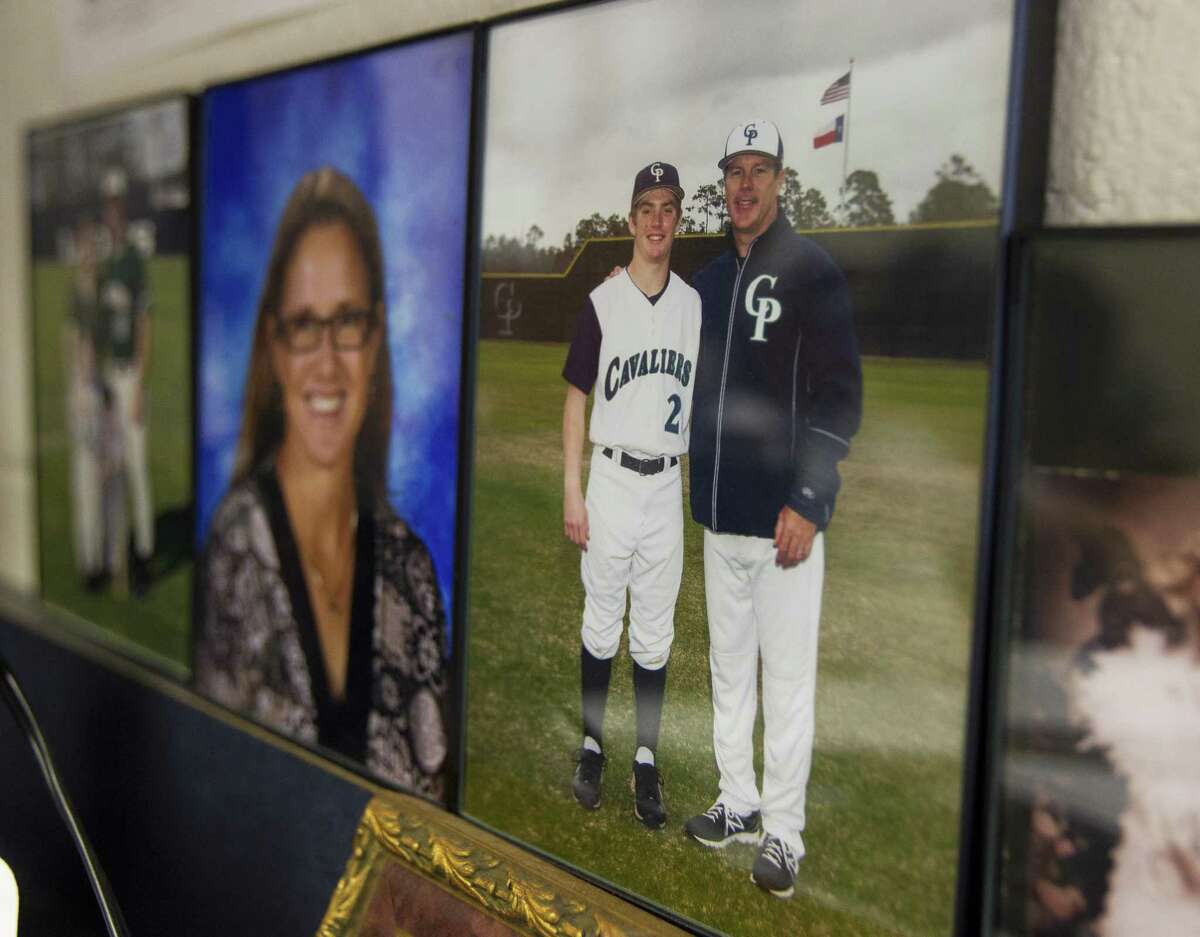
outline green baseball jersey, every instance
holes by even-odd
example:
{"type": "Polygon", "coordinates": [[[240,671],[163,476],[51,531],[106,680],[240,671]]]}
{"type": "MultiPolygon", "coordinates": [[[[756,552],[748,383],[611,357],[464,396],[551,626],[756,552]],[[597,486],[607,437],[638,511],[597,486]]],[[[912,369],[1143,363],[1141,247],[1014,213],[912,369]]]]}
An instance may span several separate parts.
{"type": "Polygon", "coordinates": [[[145,282],[144,260],[132,244],[124,241],[99,268],[97,293],[99,308],[97,335],[97,351],[99,355],[117,364],[129,364],[135,356],[138,337],[137,332],[139,315],[148,309],[145,282]]]}

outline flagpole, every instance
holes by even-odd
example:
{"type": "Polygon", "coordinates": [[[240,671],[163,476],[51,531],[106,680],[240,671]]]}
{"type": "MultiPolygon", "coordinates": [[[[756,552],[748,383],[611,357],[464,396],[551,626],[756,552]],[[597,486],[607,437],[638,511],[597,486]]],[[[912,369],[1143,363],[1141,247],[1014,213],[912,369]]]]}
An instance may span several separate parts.
{"type": "Polygon", "coordinates": [[[844,124],[843,139],[844,148],[843,153],[843,180],[841,189],[843,214],[845,210],[846,187],[850,132],[850,115],[853,86],[852,75],[854,60],[852,57],[849,62],[846,112],[844,124]]]}

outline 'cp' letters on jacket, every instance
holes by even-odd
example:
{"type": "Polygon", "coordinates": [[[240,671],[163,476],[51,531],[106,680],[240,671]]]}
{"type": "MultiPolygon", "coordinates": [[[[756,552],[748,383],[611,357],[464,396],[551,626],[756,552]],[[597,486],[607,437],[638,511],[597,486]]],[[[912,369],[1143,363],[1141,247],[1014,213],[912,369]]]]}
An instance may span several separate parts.
{"type": "Polygon", "coordinates": [[[694,519],[714,532],[772,537],[780,508],[786,504],[824,530],[831,519],[840,482],[838,463],[848,453],[850,441],[860,424],[862,404],[861,368],[846,280],[825,250],[793,231],[782,211],[769,228],[751,244],[745,259],[738,257],[730,236],[728,249],[698,272],[694,284],[702,298],[702,328],[695,387],[690,458],[691,505],[694,519]]]}

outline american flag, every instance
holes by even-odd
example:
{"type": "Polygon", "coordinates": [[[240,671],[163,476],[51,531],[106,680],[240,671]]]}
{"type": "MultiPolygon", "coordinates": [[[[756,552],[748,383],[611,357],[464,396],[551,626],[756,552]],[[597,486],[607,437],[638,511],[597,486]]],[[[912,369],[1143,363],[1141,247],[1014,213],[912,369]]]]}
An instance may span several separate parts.
{"type": "Polygon", "coordinates": [[[850,82],[851,74],[848,72],[836,80],[826,89],[821,98],[820,104],[824,105],[847,99],[850,94],[850,82]]]}

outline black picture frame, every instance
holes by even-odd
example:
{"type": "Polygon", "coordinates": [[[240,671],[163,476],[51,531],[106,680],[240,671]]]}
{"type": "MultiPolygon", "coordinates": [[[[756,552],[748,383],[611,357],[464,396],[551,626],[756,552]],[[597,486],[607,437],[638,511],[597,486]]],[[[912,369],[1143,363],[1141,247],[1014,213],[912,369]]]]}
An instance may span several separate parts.
{"type": "MultiPolygon", "coordinates": [[[[452,356],[460,374],[454,397],[457,466],[452,479],[445,482],[442,488],[455,499],[455,510],[444,526],[453,540],[446,555],[450,560],[438,574],[453,610],[447,617],[449,635],[445,673],[447,691],[444,712],[448,750],[440,773],[444,783],[443,794],[434,802],[453,811],[461,774],[461,687],[463,664],[464,626],[460,600],[465,591],[463,568],[457,557],[465,550],[469,514],[462,493],[469,472],[470,421],[473,300],[470,287],[474,265],[474,192],[476,185],[475,127],[480,120],[479,81],[482,40],[479,24],[463,23],[383,42],[325,58],[268,69],[209,86],[197,101],[197,123],[203,124],[206,103],[214,93],[287,79],[308,70],[332,68],[361,61],[378,54],[433,45],[444,39],[460,38],[469,48],[471,60],[465,76],[468,100],[461,116],[465,137],[462,153],[463,165],[464,212],[448,222],[460,226],[463,238],[461,304],[452,310],[460,318],[452,356]]],[[[414,792],[368,770],[363,764],[325,747],[309,745],[310,749],[338,767],[360,775],[368,789],[377,790],[379,785],[409,793],[414,792]]],[[[201,299],[205,266],[212,263],[212,256],[202,256],[197,266],[197,357],[204,342],[201,299]]],[[[197,168],[197,228],[201,227],[210,203],[204,190],[202,165],[197,168]]],[[[203,611],[202,583],[198,574],[194,615],[199,616],[203,611]]],[[[200,365],[196,366],[197,407],[202,406],[200,365]]],[[[197,148],[203,153],[207,140],[201,132],[197,148]]],[[[201,458],[201,445],[197,439],[196,458],[201,458]]],[[[202,246],[203,238],[198,232],[197,244],[202,246]]]]}
{"type": "MultiPolygon", "coordinates": [[[[1145,587],[1140,571],[1180,548],[1179,531],[1200,488],[1200,440],[1191,425],[1200,396],[1188,352],[1200,339],[1191,311],[1197,283],[1200,229],[1192,225],[1104,228],[1041,228],[1015,233],[1009,247],[1006,339],[1010,364],[1003,402],[1003,457],[998,464],[994,563],[989,613],[985,716],[979,722],[982,753],[978,790],[987,832],[980,835],[976,915],[967,922],[977,933],[1041,933],[1055,919],[1040,896],[1048,889],[1078,889],[1076,919],[1057,920],[1058,933],[1081,933],[1108,913],[1105,906],[1117,892],[1118,843],[1129,806],[1123,780],[1138,768],[1122,758],[1120,739],[1099,746],[1085,737],[1105,738],[1106,718],[1081,703],[1091,675],[1135,646],[1134,634],[1153,631],[1153,620],[1133,622],[1112,611],[1101,630],[1098,607],[1110,585],[1098,556],[1124,556],[1128,589],[1145,587]],[[1077,857],[1058,866],[1046,866],[1046,822],[1060,832],[1062,854],[1077,857]],[[1078,812],[1083,799],[1091,799],[1086,820],[1078,812]]],[[[1136,669],[1127,676],[1133,693],[1139,692],[1136,669]]],[[[1141,925],[1154,929],[1156,920],[1142,916],[1141,925]]],[[[1174,637],[1169,635],[1162,657],[1168,657],[1174,637]]],[[[1171,907],[1167,898],[1155,900],[1158,909],[1171,907]]]]}
{"type": "MultiPolygon", "coordinates": [[[[1003,187],[994,252],[996,261],[993,275],[984,277],[993,310],[990,333],[983,341],[990,365],[979,503],[979,536],[975,570],[967,697],[962,716],[965,738],[959,794],[961,816],[951,915],[954,934],[971,934],[988,897],[983,883],[987,866],[987,708],[991,683],[989,641],[993,594],[992,577],[997,548],[992,529],[1002,516],[1000,469],[1009,432],[1003,402],[1015,367],[1009,360],[1009,318],[1005,313],[1012,290],[1006,263],[1015,234],[1041,223],[1045,194],[1057,3],[1032,3],[1019,0],[1013,4],[1012,37],[1004,136],[1003,187]]],[[[640,895],[609,876],[598,874],[585,862],[569,859],[492,819],[471,804],[465,793],[459,807],[466,817],[538,853],[565,864],[575,872],[696,932],[717,933],[694,917],[640,895]]],[[[494,20],[488,24],[489,37],[504,27],[558,14],[618,5],[563,3],[494,20]]],[[[497,323],[488,321],[493,299],[486,288],[477,296],[480,338],[496,338],[497,323]]],[[[479,698],[480,688],[471,686],[474,656],[468,651],[465,701],[479,698]]],[[[473,720],[469,714],[464,723],[466,771],[472,770],[469,739],[473,720]]],[[[569,765],[562,770],[561,796],[570,800],[569,765]]],[[[468,571],[473,585],[479,581],[480,571],[474,564],[468,571]]],[[[486,257],[481,259],[482,279],[489,284],[486,257]]],[[[467,639],[478,633],[477,623],[468,623],[467,639]]],[[[480,495],[476,494],[472,515],[478,511],[480,495]]],[[[491,706],[497,705],[495,694],[487,694],[491,706]]],[[[566,333],[549,338],[563,342],[566,333]]],[[[481,474],[477,460],[475,478],[481,474]]],[[[489,122],[496,116],[488,109],[489,122]]]]}
{"type": "MultiPolygon", "coordinates": [[[[191,592],[191,558],[185,545],[191,541],[192,481],[191,477],[192,387],[189,377],[182,386],[189,405],[179,408],[179,371],[190,374],[194,301],[194,162],[196,98],[181,91],[169,91],[30,125],[25,135],[31,277],[27,301],[31,316],[29,359],[33,364],[32,424],[35,430],[39,546],[37,556],[38,594],[51,610],[47,618],[173,679],[185,679],[191,592]],[[62,272],[36,276],[34,267],[51,261],[75,268],[76,238],[64,226],[66,217],[87,218],[96,232],[103,232],[101,175],[116,167],[124,174],[128,205],[142,217],[129,218],[144,263],[155,261],[161,233],[169,247],[166,253],[187,262],[184,271],[157,281],[161,295],[184,320],[172,324],[183,347],[169,346],[171,366],[154,369],[147,381],[161,401],[157,411],[150,400],[150,447],[167,426],[184,443],[179,458],[159,441],[159,462],[166,462],[171,479],[168,511],[157,511],[152,495],[150,503],[156,548],[147,564],[153,572],[144,598],[132,593],[129,570],[132,558],[107,528],[114,502],[124,519],[119,528],[133,527],[131,497],[119,479],[126,469],[105,470],[99,511],[79,510],[79,492],[64,491],[56,498],[47,477],[62,447],[68,461],[76,462],[75,431],[65,426],[62,415],[46,412],[58,395],[66,399],[69,389],[50,380],[46,346],[54,340],[42,281],[63,279],[62,272]],[[64,575],[62,566],[73,553],[79,566],[80,539],[98,540],[91,578],[64,575]],[[79,532],[79,517],[100,513],[94,537],[79,532]],[[61,529],[63,508],[74,514],[74,539],[61,529]],[[173,636],[161,640],[156,631],[175,618],[173,636]],[[164,608],[154,593],[161,595],[165,582],[171,593],[164,608]],[[72,151],[75,164],[67,170],[64,146],[72,151]],[[52,530],[47,527],[50,510],[59,518],[52,530]],[[59,186],[52,192],[47,189],[53,175],[59,186]],[[182,157],[169,150],[182,145],[182,157]],[[176,426],[181,412],[185,426],[176,426]]],[[[148,468],[152,490],[163,469],[157,465],[148,468]]],[[[113,404],[101,402],[100,410],[113,413],[113,404]]],[[[109,380],[98,375],[98,387],[109,380]]]]}
{"type": "Polygon", "coordinates": [[[964,776],[961,808],[962,828],[955,910],[955,933],[971,933],[981,920],[989,895],[986,883],[993,859],[986,846],[990,841],[988,806],[994,793],[991,788],[990,743],[994,729],[989,706],[994,684],[993,623],[996,619],[994,574],[998,562],[997,539],[1006,524],[1006,487],[1019,434],[1012,422],[1013,389],[1020,376],[1019,355],[1012,357],[1020,341],[1020,324],[1010,312],[1018,287],[1015,238],[1042,225],[1047,182],[1058,0],[1041,3],[1019,3],[1016,7],[1005,168],[1006,182],[998,270],[995,282],[996,308],[992,336],[993,361],[989,397],[975,603],[975,635],[972,643],[964,754],[964,776]]]}

